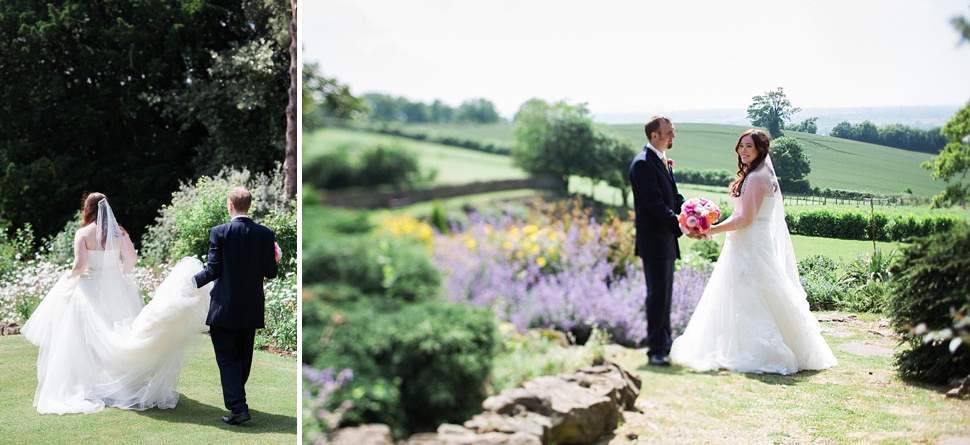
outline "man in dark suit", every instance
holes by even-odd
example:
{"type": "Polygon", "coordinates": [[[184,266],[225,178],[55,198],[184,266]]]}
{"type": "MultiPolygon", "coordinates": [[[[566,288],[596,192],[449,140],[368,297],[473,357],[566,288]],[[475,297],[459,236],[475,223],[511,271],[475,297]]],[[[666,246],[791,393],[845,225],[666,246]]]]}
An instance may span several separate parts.
{"type": "Polygon", "coordinates": [[[222,417],[223,422],[234,426],[251,419],[246,399],[245,386],[251,369],[256,329],[264,327],[264,303],[263,280],[278,276],[277,258],[273,231],[252,221],[248,214],[252,200],[250,192],[241,186],[230,190],[227,201],[231,222],[211,228],[207,263],[204,270],[194,276],[196,286],[201,287],[215,279],[215,283],[210,293],[211,301],[206,323],[210,328],[210,333],[220,373],[225,406],[230,410],[229,415],[222,417]]]}
{"type": "Polygon", "coordinates": [[[673,147],[674,127],[669,117],[658,115],[646,122],[644,128],[648,143],[634,159],[629,169],[629,177],[634,197],[636,239],[635,254],[642,259],[646,281],[647,352],[650,365],[669,366],[668,354],[672,343],[670,320],[671,302],[675,260],[681,258],[677,238],[683,234],[677,218],[685,199],[678,192],[670,161],[666,157],[666,151],[673,147]]]}

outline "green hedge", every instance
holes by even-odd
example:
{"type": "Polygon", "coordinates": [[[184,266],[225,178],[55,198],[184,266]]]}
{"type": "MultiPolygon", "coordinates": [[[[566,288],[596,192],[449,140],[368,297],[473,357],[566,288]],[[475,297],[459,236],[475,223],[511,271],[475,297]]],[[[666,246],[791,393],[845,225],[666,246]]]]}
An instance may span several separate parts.
{"type": "Polygon", "coordinates": [[[925,236],[946,231],[961,219],[951,216],[943,215],[935,216],[893,215],[877,212],[873,214],[866,212],[837,211],[825,209],[796,211],[786,211],[786,219],[791,233],[808,236],[855,240],[871,240],[874,232],[877,241],[901,241],[914,237],[925,236]]]}
{"type": "Polygon", "coordinates": [[[894,278],[888,313],[895,329],[909,348],[896,354],[896,368],[904,379],[942,385],[953,379],[966,377],[970,372],[970,345],[962,344],[951,353],[947,342],[923,342],[923,335],[909,330],[923,322],[930,331],[952,328],[954,322],[950,314],[951,309],[964,313],[970,310],[970,226],[961,222],[948,231],[925,238],[916,239],[912,245],[903,251],[902,258],[893,265],[891,271],[894,278]]]}

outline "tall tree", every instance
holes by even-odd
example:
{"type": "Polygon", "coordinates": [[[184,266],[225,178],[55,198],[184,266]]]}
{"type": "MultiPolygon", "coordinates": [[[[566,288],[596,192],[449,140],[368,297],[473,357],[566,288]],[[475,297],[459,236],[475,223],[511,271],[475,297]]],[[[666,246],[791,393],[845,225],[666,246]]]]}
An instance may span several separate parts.
{"type": "Polygon", "coordinates": [[[774,165],[779,182],[783,190],[793,192],[805,192],[809,187],[807,176],[811,171],[810,160],[803,147],[797,139],[790,137],[781,137],[771,142],[771,158],[774,165]]]}
{"type": "MultiPolygon", "coordinates": [[[[315,63],[303,64],[302,71],[302,99],[303,131],[312,130],[320,127],[324,124],[320,116],[335,117],[341,119],[353,119],[363,115],[369,108],[364,98],[359,98],[351,94],[349,86],[341,83],[335,79],[326,77],[320,73],[320,67],[315,63]]],[[[374,95],[387,99],[397,111],[396,105],[391,97],[384,95],[374,95]]]]}
{"type": "Polygon", "coordinates": [[[793,106],[785,95],[782,87],[778,87],[776,91],[770,91],[766,92],[762,95],[754,96],[752,104],[747,109],[747,117],[753,126],[766,128],[773,139],[783,136],[782,130],[785,126],[786,121],[794,114],[802,110],[793,106]]]}
{"type": "Polygon", "coordinates": [[[298,120],[297,107],[298,103],[297,94],[299,79],[297,60],[297,31],[298,17],[297,0],[290,0],[292,16],[289,27],[290,33],[290,45],[289,50],[290,60],[289,71],[290,83],[288,91],[288,103],[286,109],[287,124],[286,133],[286,144],[284,166],[284,190],[285,198],[289,201],[296,199],[298,183],[297,164],[298,120]]]}
{"type": "Polygon", "coordinates": [[[532,99],[521,106],[514,119],[513,126],[514,145],[512,150],[513,162],[528,173],[535,175],[548,174],[560,179],[563,193],[568,193],[570,176],[579,174],[595,161],[596,133],[593,123],[585,104],[571,105],[563,101],[551,104],[539,99],[532,99]]]}
{"type": "Polygon", "coordinates": [[[495,108],[494,104],[490,101],[482,98],[465,101],[461,104],[456,112],[456,119],[460,122],[489,123],[494,123],[499,121],[499,115],[495,108]]]}
{"type": "Polygon", "coordinates": [[[938,155],[921,164],[923,168],[932,170],[932,177],[937,180],[941,179],[948,184],[942,193],[934,197],[931,204],[931,208],[938,208],[954,205],[964,205],[970,197],[970,184],[964,183],[970,166],[970,101],[966,106],[955,114],[943,128],[942,132],[950,141],[938,155]]]}
{"type": "Polygon", "coordinates": [[[599,160],[597,164],[602,165],[602,179],[610,186],[618,189],[621,193],[623,207],[627,207],[631,186],[628,176],[629,167],[631,162],[638,153],[632,142],[625,138],[601,133],[597,142],[597,149],[599,160]]]}

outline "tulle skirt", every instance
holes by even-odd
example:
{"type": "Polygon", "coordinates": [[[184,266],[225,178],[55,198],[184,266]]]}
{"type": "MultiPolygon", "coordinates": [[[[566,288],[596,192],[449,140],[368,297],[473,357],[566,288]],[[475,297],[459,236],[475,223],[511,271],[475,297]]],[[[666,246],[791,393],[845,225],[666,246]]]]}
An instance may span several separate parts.
{"type": "Polygon", "coordinates": [[[95,413],[107,406],[128,409],[173,408],[178,400],[177,385],[187,348],[203,337],[199,333],[207,330],[205,320],[209,302],[208,291],[212,284],[197,290],[190,278],[203,267],[197,259],[186,258],[179,262],[156,290],[151,301],[142,308],[140,291],[132,280],[119,272],[97,280],[90,273],[77,278],[62,277],[43,300],[21,330],[25,338],[39,347],[37,367],[38,384],[33,404],[40,413],[95,413]]]}
{"type": "Polygon", "coordinates": [[[838,363],[821,334],[820,324],[810,311],[805,292],[797,280],[797,272],[790,269],[773,249],[765,223],[758,222],[747,228],[728,233],[720,257],[698,304],[683,334],[674,340],[670,355],[673,362],[701,371],[724,369],[739,372],[791,374],[803,370],[826,369],[838,363]]]}

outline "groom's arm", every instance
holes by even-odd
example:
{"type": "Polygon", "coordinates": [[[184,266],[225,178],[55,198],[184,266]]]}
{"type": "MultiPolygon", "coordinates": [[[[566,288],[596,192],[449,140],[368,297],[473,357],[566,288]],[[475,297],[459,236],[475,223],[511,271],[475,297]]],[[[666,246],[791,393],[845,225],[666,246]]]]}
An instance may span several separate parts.
{"type": "Polygon", "coordinates": [[[222,258],[222,240],[220,235],[214,229],[210,231],[210,247],[208,252],[207,261],[205,268],[194,276],[196,286],[200,288],[205,285],[221,276],[223,263],[222,258]]]}
{"type": "Polygon", "coordinates": [[[269,246],[268,253],[270,257],[270,261],[265,262],[266,266],[266,270],[264,272],[264,277],[268,279],[275,278],[278,274],[278,263],[275,256],[275,233],[271,230],[267,229],[269,233],[269,246]]]}
{"type": "Polygon", "coordinates": [[[651,168],[646,161],[639,161],[634,164],[631,176],[632,188],[637,199],[643,202],[643,208],[646,212],[646,216],[657,222],[659,226],[667,228],[678,236],[682,235],[675,211],[668,206],[664,200],[659,184],[659,180],[655,169],[651,168]]]}

